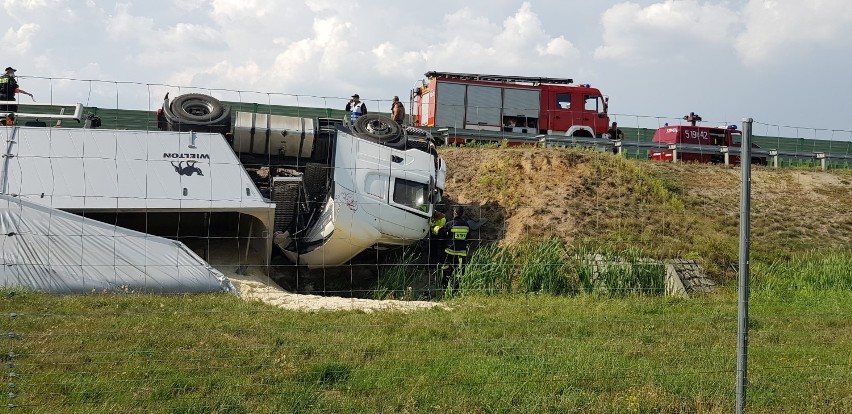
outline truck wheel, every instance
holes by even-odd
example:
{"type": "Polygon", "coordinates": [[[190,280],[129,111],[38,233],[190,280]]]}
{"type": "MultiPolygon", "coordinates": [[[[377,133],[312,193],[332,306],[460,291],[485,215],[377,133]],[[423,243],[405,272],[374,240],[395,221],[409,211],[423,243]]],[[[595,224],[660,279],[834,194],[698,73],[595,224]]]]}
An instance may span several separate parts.
{"type": "Polygon", "coordinates": [[[401,126],[387,116],[375,114],[367,114],[358,118],[353,126],[356,135],[369,141],[385,145],[398,140],[403,136],[401,126]]]}
{"type": "Polygon", "coordinates": [[[326,164],[316,163],[307,163],[304,173],[303,180],[306,192],[311,199],[316,198],[323,194],[326,190],[328,181],[328,176],[330,172],[330,166],[326,164]]]}
{"type": "Polygon", "coordinates": [[[194,93],[179,96],[172,101],[171,106],[172,113],[181,120],[195,122],[213,121],[218,119],[224,114],[224,106],[219,100],[208,95],[194,93]]]}

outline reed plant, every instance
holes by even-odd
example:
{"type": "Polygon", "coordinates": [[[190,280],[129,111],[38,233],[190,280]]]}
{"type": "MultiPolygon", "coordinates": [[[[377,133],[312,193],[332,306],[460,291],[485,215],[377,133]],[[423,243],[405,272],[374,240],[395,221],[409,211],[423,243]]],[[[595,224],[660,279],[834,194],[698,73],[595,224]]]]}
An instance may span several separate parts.
{"type": "Polygon", "coordinates": [[[419,256],[413,249],[403,249],[396,259],[390,262],[394,264],[379,267],[379,276],[375,288],[371,291],[373,299],[392,299],[411,300],[415,299],[414,288],[422,277],[424,272],[419,263],[419,256]]]}
{"type": "Polygon", "coordinates": [[[462,274],[454,276],[459,276],[458,291],[463,294],[493,295],[510,293],[512,288],[512,280],[515,267],[511,251],[497,244],[487,244],[477,247],[469,257],[468,263],[464,267],[462,274]]]}
{"type": "Polygon", "coordinates": [[[550,239],[529,241],[519,245],[516,259],[519,264],[518,284],[522,292],[529,293],[542,293],[554,295],[559,295],[575,293],[577,289],[577,284],[572,282],[572,272],[569,265],[565,243],[561,239],[552,238],[550,239]]]}

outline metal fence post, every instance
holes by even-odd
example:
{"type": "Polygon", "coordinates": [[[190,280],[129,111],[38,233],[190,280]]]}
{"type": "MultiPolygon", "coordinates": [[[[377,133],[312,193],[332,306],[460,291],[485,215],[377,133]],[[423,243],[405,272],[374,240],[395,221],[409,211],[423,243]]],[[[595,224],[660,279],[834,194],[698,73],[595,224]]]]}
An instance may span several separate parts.
{"type": "Polygon", "coordinates": [[[749,277],[750,209],[751,151],[753,118],[743,118],[743,134],[741,148],[741,195],[739,241],[738,320],[736,412],[740,414],[745,413],[746,399],[747,373],[748,321],[749,277]]]}
{"type": "Polygon", "coordinates": [[[771,149],[773,150],[769,150],[769,154],[773,159],[773,166],[774,168],[778,168],[779,164],[779,160],[778,151],[777,149],[771,149]]]}
{"type": "Polygon", "coordinates": [[[825,154],[824,152],[816,152],[815,155],[816,159],[820,160],[821,169],[824,171],[826,170],[827,166],[825,154]]]}

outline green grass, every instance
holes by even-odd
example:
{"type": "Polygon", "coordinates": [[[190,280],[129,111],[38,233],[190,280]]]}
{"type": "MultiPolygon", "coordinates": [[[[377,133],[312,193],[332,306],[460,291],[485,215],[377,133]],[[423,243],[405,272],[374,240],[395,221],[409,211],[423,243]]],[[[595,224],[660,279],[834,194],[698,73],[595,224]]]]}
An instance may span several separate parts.
{"type": "Polygon", "coordinates": [[[795,293],[816,294],[820,292],[838,289],[852,291],[852,251],[836,251],[820,252],[812,251],[799,254],[788,260],[777,260],[768,264],[757,262],[752,270],[754,287],[757,291],[765,294],[788,295],[795,293]]]}
{"type": "MultiPolygon", "coordinates": [[[[0,300],[3,309],[17,314],[5,328],[16,335],[2,338],[4,363],[13,362],[18,388],[17,404],[20,412],[215,412],[219,413],[328,412],[439,412],[460,413],[523,412],[724,413],[733,411],[737,300],[733,293],[684,300],[647,296],[622,297],[525,295],[464,297],[448,301],[449,308],[410,313],[290,312],[224,295],[172,296],[125,295],[55,296],[25,293],[0,300]]],[[[752,323],[749,364],[749,413],[793,413],[849,412],[852,408],[852,292],[834,288],[817,294],[777,300],[757,295],[751,303],[752,323]]]]}

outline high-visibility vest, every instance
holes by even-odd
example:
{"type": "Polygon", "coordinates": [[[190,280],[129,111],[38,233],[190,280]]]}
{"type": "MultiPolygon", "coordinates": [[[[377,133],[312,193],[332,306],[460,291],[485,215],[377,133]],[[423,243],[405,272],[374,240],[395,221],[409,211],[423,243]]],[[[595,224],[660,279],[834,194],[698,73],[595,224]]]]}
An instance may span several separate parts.
{"type": "Polygon", "coordinates": [[[437,235],[439,231],[446,223],[446,216],[444,216],[437,220],[430,219],[432,232],[433,235],[437,235]]]}
{"type": "Polygon", "coordinates": [[[450,238],[448,241],[448,247],[445,248],[445,253],[455,256],[467,256],[467,249],[466,242],[469,232],[469,226],[453,226],[450,230],[450,238]]]}

